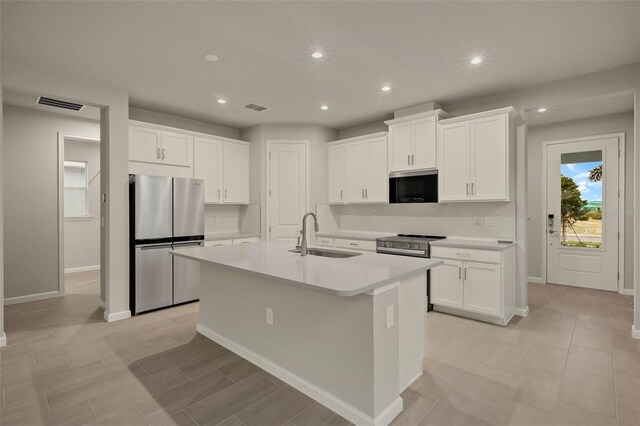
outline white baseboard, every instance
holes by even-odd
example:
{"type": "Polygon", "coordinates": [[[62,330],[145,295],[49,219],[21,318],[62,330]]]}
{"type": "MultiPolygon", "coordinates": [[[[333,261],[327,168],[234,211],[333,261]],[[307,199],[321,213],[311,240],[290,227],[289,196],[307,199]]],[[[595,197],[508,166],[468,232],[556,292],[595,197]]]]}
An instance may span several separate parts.
{"type": "Polygon", "coordinates": [[[544,280],[540,277],[528,277],[527,279],[529,283],[531,283],[544,284],[544,280]]]}
{"type": "Polygon", "coordinates": [[[632,325],[632,338],[640,340],[640,329],[636,328],[635,325],[632,325]]]}
{"type": "Polygon", "coordinates": [[[2,334],[0,336],[0,347],[3,347],[7,345],[6,335],[3,331],[2,334]]]}
{"type": "Polygon", "coordinates": [[[359,425],[366,425],[377,426],[387,425],[403,410],[403,402],[401,396],[396,399],[375,418],[370,416],[333,395],[256,353],[232,341],[203,325],[198,323],[196,329],[201,334],[249,361],[278,378],[342,416],[353,423],[359,425]]]}
{"type": "Polygon", "coordinates": [[[131,317],[131,313],[130,310],[126,310],[120,312],[112,313],[104,312],[104,318],[106,322],[112,322],[121,320],[126,319],[131,317]]]}
{"type": "Polygon", "coordinates": [[[635,292],[634,293],[634,289],[621,289],[623,290],[618,293],[624,295],[634,296],[635,292]]]}
{"type": "Polygon", "coordinates": [[[527,317],[529,314],[529,308],[528,306],[525,308],[514,308],[514,314],[521,317],[527,317]]]}
{"type": "Polygon", "coordinates": [[[48,292],[29,295],[7,298],[4,299],[4,305],[11,305],[15,304],[28,302],[41,300],[53,298],[60,297],[60,291],[51,291],[53,292],[48,292]]]}
{"type": "Polygon", "coordinates": [[[98,265],[91,265],[89,266],[78,267],[70,268],[65,268],[64,272],[67,273],[84,272],[89,271],[100,270],[102,266],[98,265]]]}

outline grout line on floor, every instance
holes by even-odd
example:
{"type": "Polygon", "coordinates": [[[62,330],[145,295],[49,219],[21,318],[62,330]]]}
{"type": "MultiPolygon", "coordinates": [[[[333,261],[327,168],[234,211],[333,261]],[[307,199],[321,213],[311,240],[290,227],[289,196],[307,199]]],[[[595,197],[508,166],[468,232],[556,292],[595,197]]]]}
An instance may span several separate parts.
{"type": "Polygon", "coordinates": [[[145,369],[144,368],[139,362],[134,363],[139,366],[148,376],[151,376],[151,374],[145,369]]]}
{"type": "Polygon", "coordinates": [[[151,423],[149,421],[140,410],[137,404],[134,405],[134,406],[138,412],[142,417],[146,424],[150,425],[151,423]]]}
{"type": "Polygon", "coordinates": [[[192,418],[186,410],[187,406],[185,409],[182,410],[185,414],[194,424],[199,425],[199,424],[196,420],[192,418]]]}
{"type": "Polygon", "coordinates": [[[96,419],[98,418],[98,417],[89,399],[87,399],[87,401],[96,419]]]}
{"type": "Polygon", "coordinates": [[[48,413],[51,413],[52,411],[50,407],[50,406],[46,392],[43,396],[44,396],[45,401],[48,411],[48,413]]]}

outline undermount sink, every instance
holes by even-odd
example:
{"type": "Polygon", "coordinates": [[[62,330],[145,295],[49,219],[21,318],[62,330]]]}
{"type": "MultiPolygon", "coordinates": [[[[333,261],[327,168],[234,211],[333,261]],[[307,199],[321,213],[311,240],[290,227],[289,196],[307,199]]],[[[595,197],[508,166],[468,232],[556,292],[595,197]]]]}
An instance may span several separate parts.
{"type": "MultiPolygon", "coordinates": [[[[311,248],[307,248],[307,255],[326,257],[333,258],[348,258],[360,255],[361,253],[348,252],[335,250],[325,249],[311,248]]],[[[289,250],[290,252],[300,254],[302,250],[298,249],[292,249],[294,250],[289,250]]]]}

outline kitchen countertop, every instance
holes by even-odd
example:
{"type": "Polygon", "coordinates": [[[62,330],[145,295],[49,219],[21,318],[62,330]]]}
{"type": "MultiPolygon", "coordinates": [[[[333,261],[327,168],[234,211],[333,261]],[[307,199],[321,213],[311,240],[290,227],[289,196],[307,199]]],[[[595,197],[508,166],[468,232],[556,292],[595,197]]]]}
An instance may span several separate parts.
{"type": "Polygon", "coordinates": [[[498,243],[497,240],[465,239],[460,238],[446,238],[429,243],[433,247],[450,247],[476,249],[502,251],[515,246],[515,243],[498,243]]]}
{"type": "Polygon", "coordinates": [[[272,242],[258,242],[256,243],[218,247],[193,248],[172,252],[173,255],[209,264],[246,272],[248,274],[268,277],[299,286],[300,285],[339,296],[352,296],[364,293],[443,264],[440,260],[387,255],[383,254],[355,252],[360,254],[354,257],[338,259],[310,255],[303,257],[298,254],[290,252],[291,244],[272,242]]]}
{"type": "Polygon", "coordinates": [[[245,233],[238,232],[234,233],[211,233],[205,234],[205,241],[215,241],[233,239],[245,238],[260,237],[260,233],[245,233]]]}
{"type": "Polygon", "coordinates": [[[315,234],[319,237],[341,238],[363,240],[368,240],[372,241],[378,238],[397,235],[398,234],[388,233],[373,232],[359,231],[336,230],[332,231],[327,231],[325,232],[321,231],[315,234]]]}

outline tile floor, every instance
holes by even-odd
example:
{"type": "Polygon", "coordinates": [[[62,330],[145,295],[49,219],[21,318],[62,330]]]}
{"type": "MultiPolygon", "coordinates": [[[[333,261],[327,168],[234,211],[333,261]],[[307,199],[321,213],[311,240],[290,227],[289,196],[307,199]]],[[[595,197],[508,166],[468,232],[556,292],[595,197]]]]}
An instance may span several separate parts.
{"type": "MultiPolygon", "coordinates": [[[[9,345],[0,351],[0,385],[2,389],[0,425],[216,425],[285,425],[289,426],[348,425],[346,420],[243,359],[195,333],[198,304],[190,304],[113,323],[102,322],[102,310],[98,306],[98,274],[93,272],[68,275],[66,297],[7,306],[5,324],[9,345]]],[[[640,425],[640,341],[630,339],[632,315],[631,298],[609,293],[549,285],[529,285],[530,317],[516,318],[506,329],[438,313],[428,314],[429,357],[425,361],[425,374],[403,394],[405,408],[394,425],[640,425]]]]}

